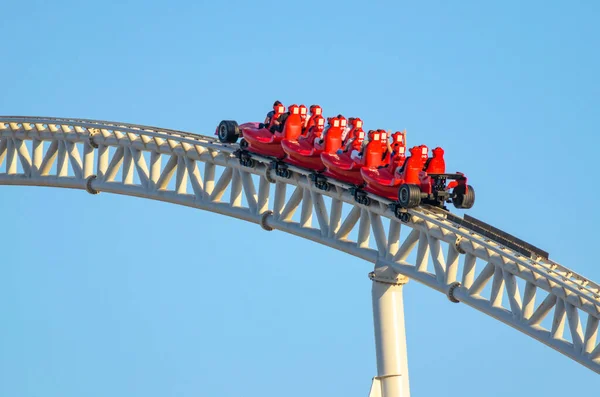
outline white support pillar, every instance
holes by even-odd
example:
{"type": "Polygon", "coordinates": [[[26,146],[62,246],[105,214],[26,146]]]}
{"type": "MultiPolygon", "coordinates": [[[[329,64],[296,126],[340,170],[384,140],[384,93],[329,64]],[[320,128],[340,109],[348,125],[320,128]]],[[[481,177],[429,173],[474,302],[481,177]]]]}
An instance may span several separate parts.
{"type": "Polygon", "coordinates": [[[410,397],[406,340],[403,301],[403,285],[408,282],[408,278],[398,274],[386,265],[375,269],[369,276],[373,282],[372,293],[375,339],[377,360],[377,375],[373,380],[369,397],[410,397]]]}

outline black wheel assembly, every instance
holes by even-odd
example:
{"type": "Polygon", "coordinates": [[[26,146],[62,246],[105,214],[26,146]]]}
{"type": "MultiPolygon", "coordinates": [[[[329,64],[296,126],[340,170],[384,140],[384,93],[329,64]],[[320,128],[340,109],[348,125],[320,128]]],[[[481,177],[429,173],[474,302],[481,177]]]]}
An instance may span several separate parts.
{"type": "Polygon", "coordinates": [[[472,186],[470,184],[466,189],[465,185],[459,185],[453,189],[452,195],[453,195],[452,201],[455,208],[460,209],[467,209],[471,208],[474,204],[475,200],[475,192],[472,186]]]}
{"type": "Polygon", "coordinates": [[[421,202],[421,192],[420,188],[416,185],[412,184],[402,184],[399,189],[398,194],[398,200],[400,205],[405,208],[410,208],[418,206],[421,202]]]}
{"type": "Polygon", "coordinates": [[[236,121],[230,120],[224,120],[219,123],[218,130],[218,137],[221,143],[233,143],[237,141],[240,135],[239,127],[236,121]]]}

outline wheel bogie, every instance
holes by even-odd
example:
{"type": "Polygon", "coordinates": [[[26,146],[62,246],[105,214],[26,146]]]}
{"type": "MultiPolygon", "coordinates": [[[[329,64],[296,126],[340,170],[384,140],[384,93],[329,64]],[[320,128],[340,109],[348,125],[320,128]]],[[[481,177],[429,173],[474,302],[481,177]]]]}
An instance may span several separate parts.
{"type": "Polygon", "coordinates": [[[315,186],[320,190],[327,192],[329,191],[331,187],[329,183],[325,181],[317,181],[316,183],[315,181],[315,186]]]}
{"type": "Polygon", "coordinates": [[[355,201],[359,204],[362,205],[369,207],[371,203],[371,199],[367,194],[367,193],[357,188],[353,188],[355,189],[352,189],[355,201]]]}
{"type": "Polygon", "coordinates": [[[285,163],[277,162],[272,162],[271,167],[276,170],[275,171],[276,175],[282,178],[289,179],[291,178],[292,172],[290,171],[285,163]]]}
{"type": "Polygon", "coordinates": [[[399,218],[403,223],[409,223],[411,219],[411,215],[407,212],[402,212],[404,213],[400,213],[399,218]]]}
{"type": "Polygon", "coordinates": [[[252,168],[254,168],[256,164],[256,161],[253,159],[249,157],[242,157],[240,160],[240,164],[245,167],[252,168]]]}

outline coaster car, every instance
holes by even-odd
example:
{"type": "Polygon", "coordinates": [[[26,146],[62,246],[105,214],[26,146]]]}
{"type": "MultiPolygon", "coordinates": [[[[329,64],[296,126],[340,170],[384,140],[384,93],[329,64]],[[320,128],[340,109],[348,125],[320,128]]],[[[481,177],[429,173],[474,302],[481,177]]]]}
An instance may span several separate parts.
{"type": "Polygon", "coordinates": [[[323,171],[325,168],[321,160],[321,153],[326,152],[334,152],[339,149],[338,141],[336,138],[337,134],[330,129],[339,127],[330,127],[325,139],[324,145],[319,144],[323,133],[325,120],[322,116],[318,115],[314,120],[314,124],[308,128],[306,135],[301,136],[296,140],[283,139],[281,142],[282,147],[287,156],[284,161],[293,165],[316,171],[323,171]]]}
{"type": "Polygon", "coordinates": [[[475,193],[473,187],[467,184],[467,178],[461,173],[449,174],[445,173],[445,162],[443,156],[444,152],[442,148],[433,149],[433,157],[427,158],[428,148],[424,145],[410,148],[410,156],[403,161],[402,156],[398,155],[397,164],[394,158],[388,167],[376,169],[361,169],[361,173],[366,184],[365,191],[396,201],[400,208],[411,208],[424,204],[429,204],[444,208],[444,203],[451,201],[456,208],[467,209],[473,206],[475,199],[475,193]],[[452,181],[446,185],[447,179],[452,181]],[[448,191],[453,188],[452,192],[448,191]]]}
{"type": "Polygon", "coordinates": [[[360,170],[364,167],[375,168],[381,165],[383,153],[379,131],[369,131],[369,142],[363,150],[363,155],[360,155],[357,150],[351,150],[341,153],[325,153],[321,154],[321,158],[327,170],[322,175],[329,177],[351,184],[358,186],[363,185],[364,181],[360,170]]]}

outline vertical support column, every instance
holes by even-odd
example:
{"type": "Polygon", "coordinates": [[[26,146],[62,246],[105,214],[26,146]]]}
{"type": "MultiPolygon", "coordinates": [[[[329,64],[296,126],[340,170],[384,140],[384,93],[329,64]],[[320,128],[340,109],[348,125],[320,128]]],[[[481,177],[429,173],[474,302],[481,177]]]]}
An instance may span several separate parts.
{"type": "Polygon", "coordinates": [[[390,267],[376,267],[375,271],[368,275],[373,282],[372,291],[374,326],[377,361],[377,375],[374,379],[369,397],[410,397],[406,340],[403,301],[403,286],[408,282],[408,278],[397,274],[390,267]]]}

